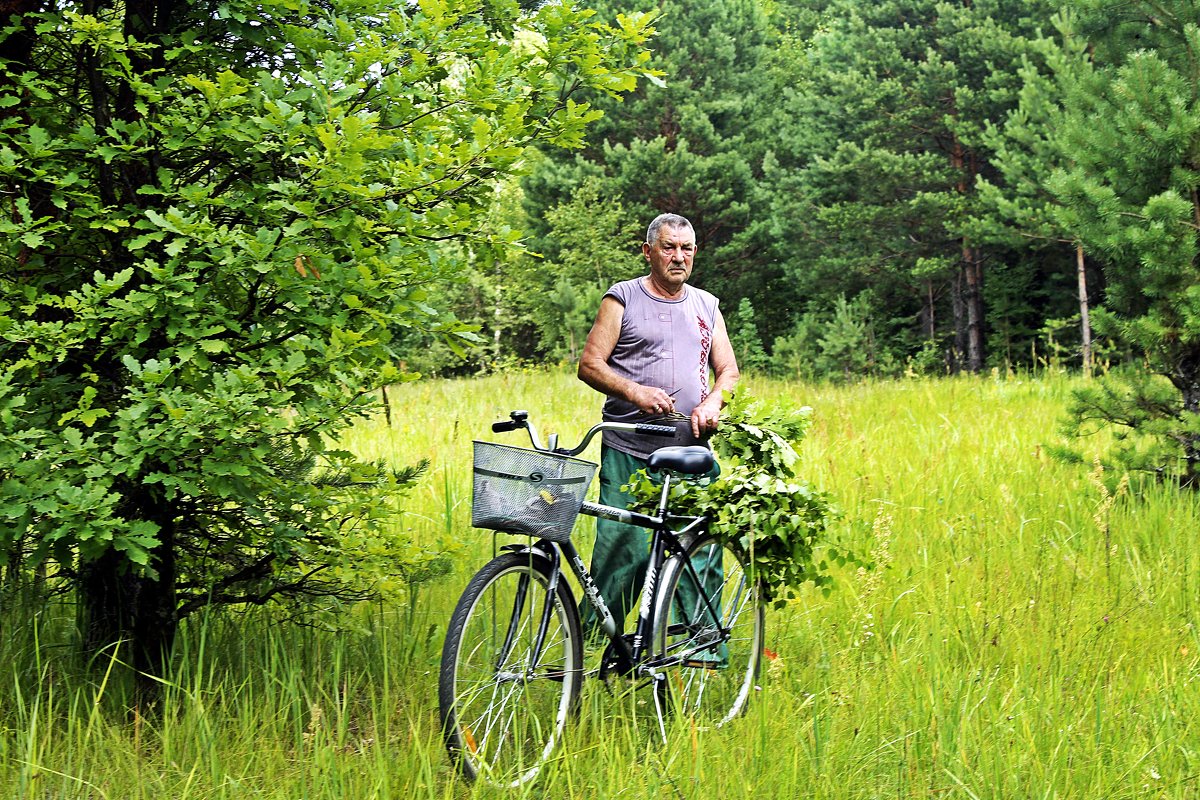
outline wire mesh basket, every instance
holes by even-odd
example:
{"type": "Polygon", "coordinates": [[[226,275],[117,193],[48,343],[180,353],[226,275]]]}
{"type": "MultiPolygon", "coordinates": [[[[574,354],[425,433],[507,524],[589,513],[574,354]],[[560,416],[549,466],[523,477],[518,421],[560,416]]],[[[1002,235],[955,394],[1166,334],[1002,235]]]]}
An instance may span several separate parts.
{"type": "Polygon", "coordinates": [[[597,469],[597,464],[570,457],[475,440],[474,451],[472,525],[476,527],[528,535],[560,542],[568,540],[582,503],[597,469]]]}

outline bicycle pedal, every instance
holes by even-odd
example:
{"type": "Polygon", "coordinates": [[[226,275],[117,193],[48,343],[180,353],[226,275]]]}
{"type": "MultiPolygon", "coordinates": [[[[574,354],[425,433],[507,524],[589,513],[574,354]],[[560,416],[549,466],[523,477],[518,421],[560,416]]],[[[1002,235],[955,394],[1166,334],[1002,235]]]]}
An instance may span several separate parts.
{"type": "Polygon", "coordinates": [[[622,659],[616,658],[607,658],[602,661],[600,668],[600,673],[601,677],[615,676],[630,677],[634,674],[633,666],[627,663],[622,664],[622,659]]]}
{"type": "MultiPolygon", "coordinates": [[[[634,666],[618,652],[610,642],[605,648],[601,657],[601,663],[599,673],[602,679],[612,675],[618,675],[626,677],[631,676],[634,671],[634,666]]],[[[627,633],[624,637],[627,643],[630,637],[627,633]]]]}

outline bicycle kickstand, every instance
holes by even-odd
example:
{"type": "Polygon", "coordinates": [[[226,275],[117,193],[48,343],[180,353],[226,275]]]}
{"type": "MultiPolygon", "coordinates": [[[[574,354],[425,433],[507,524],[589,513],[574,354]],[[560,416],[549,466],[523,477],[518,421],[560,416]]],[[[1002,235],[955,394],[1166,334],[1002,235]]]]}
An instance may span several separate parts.
{"type": "Polygon", "coordinates": [[[661,671],[653,675],[653,684],[652,689],[657,720],[659,725],[661,738],[664,745],[667,745],[667,737],[665,729],[665,710],[663,707],[663,697],[665,693],[661,690],[659,683],[666,680],[666,674],[661,671]]]}

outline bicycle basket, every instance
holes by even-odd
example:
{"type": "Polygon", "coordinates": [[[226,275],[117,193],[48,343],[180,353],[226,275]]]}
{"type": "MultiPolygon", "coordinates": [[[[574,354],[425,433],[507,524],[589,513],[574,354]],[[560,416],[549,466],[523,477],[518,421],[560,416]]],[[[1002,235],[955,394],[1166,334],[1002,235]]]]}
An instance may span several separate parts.
{"type": "Polygon", "coordinates": [[[475,440],[472,521],[472,526],[564,542],[568,540],[581,505],[597,469],[597,464],[570,457],[475,440]]]}

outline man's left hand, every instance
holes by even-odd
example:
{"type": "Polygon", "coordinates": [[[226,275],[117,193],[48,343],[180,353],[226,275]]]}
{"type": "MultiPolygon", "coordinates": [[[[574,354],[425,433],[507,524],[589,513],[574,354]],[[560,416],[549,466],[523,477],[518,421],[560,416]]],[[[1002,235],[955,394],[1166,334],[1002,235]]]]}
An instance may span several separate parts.
{"type": "Polygon", "coordinates": [[[715,408],[706,401],[695,407],[691,415],[691,424],[693,435],[698,439],[703,438],[715,431],[719,425],[719,405],[715,408]]]}

